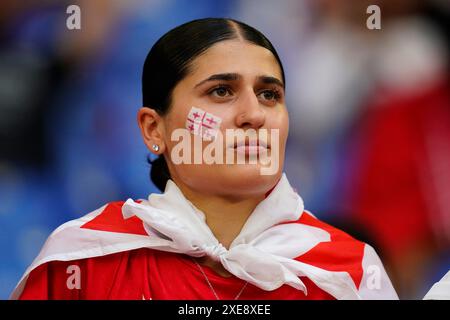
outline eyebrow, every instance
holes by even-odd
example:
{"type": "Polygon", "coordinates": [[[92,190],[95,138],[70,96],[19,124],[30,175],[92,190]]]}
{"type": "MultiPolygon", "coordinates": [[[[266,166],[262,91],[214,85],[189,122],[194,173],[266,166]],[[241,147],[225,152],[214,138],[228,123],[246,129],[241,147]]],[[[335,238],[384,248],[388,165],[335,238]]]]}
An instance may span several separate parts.
{"type": "MultiPolygon", "coordinates": [[[[240,79],[241,77],[242,76],[236,73],[223,73],[221,74],[216,74],[212,75],[206,79],[202,80],[202,81],[195,85],[195,88],[207,82],[220,80],[223,81],[235,81],[240,79]]],[[[284,86],[283,82],[275,77],[269,76],[259,76],[257,80],[265,84],[274,84],[284,88],[284,86]]]]}
{"type": "Polygon", "coordinates": [[[260,76],[259,75],[258,80],[265,84],[274,84],[279,86],[283,88],[284,88],[284,83],[280,80],[275,77],[269,76],[260,76]]]}
{"type": "Polygon", "coordinates": [[[197,87],[207,82],[212,81],[222,80],[223,81],[235,81],[241,78],[241,77],[239,74],[235,73],[224,73],[220,74],[216,74],[212,75],[211,76],[195,85],[195,87],[197,87]]]}

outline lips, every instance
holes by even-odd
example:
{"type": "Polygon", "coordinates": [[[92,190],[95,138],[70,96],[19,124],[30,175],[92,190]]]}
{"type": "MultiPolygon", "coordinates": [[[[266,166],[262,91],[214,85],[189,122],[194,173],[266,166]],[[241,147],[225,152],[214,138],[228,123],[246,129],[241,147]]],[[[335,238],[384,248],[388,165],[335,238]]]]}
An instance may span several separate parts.
{"type": "Polygon", "coordinates": [[[253,140],[245,139],[247,140],[243,140],[235,142],[232,144],[230,144],[229,148],[234,148],[234,149],[246,147],[250,147],[270,149],[270,144],[262,140],[253,140]]]}
{"type": "Polygon", "coordinates": [[[247,140],[243,140],[239,141],[233,143],[235,144],[231,144],[230,148],[233,148],[238,154],[251,155],[255,155],[260,154],[264,152],[266,153],[270,149],[270,145],[266,142],[261,140],[255,140],[245,139],[247,140]]]}

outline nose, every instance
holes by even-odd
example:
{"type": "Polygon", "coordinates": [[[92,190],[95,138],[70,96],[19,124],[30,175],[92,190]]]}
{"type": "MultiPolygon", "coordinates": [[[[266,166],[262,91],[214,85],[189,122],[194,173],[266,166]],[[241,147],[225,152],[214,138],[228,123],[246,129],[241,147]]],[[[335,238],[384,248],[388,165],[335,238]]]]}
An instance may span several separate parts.
{"type": "Polygon", "coordinates": [[[257,129],[263,126],[265,122],[265,113],[262,107],[259,102],[257,97],[253,90],[249,90],[239,97],[238,105],[238,111],[235,118],[236,126],[243,129],[250,128],[257,129]]]}

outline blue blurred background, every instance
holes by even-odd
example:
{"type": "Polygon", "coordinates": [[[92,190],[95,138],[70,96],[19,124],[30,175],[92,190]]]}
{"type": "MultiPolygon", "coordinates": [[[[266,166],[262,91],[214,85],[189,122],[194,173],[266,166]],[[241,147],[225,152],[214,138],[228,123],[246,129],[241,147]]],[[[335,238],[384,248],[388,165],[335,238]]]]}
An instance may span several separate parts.
{"type": "Polygon", "coordinates": [[[449,1],[286,0],[282,1],[238,0],[220,1],[198,0],[106,1],[8,1],[0,1],[0,299],[6,299],[53,229],[64,222],[81,216],[110,201],[143,198],[157,190],[149,178],[148,152],[141,139],[135,116],[141,105],[141,73],[144,60],[153,43],[171,28],[193,19],[205,17],[230,17],[254,26],[265,34],[279,51],[287,76],[287,102],[291,123],[285,168],[290,180],[305,200],[306,207],[320,218],[373,245],[380,254],[401,298],[406,299],[421,299],[431,286],[450,269],[450,156],[449,41],[449,1]],[[76,3],[81,9],[81,30],[68,30],[66,7],[76,3]],[[381,30],[368,30],[366,7],[376,3],[381,9],[381,30]]]}

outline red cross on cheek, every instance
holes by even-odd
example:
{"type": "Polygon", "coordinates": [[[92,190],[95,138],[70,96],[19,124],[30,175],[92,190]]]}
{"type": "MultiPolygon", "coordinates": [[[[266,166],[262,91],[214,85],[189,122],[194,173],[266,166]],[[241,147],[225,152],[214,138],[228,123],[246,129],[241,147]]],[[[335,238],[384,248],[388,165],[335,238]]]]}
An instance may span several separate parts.
{"type": "Polygon", "coordinates": [[[218,123],[212,118],[209,118],[205,120],[208,121],[210,125],[218,123]]]}

